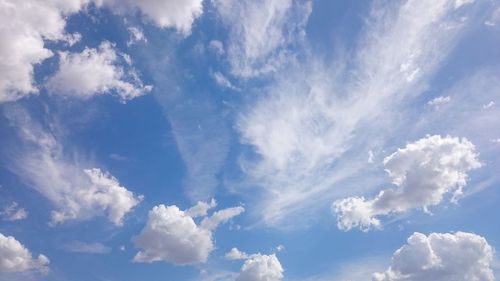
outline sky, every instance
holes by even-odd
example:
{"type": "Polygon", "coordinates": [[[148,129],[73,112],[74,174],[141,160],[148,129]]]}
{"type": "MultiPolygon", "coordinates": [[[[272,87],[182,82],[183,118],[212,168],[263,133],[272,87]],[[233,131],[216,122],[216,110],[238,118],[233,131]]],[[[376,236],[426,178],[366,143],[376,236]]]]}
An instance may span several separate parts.
{"type": "Polygon", "coordinates": [[[500,249],[500,173],[500,1],[492,0],[333,1],[329,0],[0,0],[0,281],[367,281],[491,281],[500,275],[500,260],[495,249],[500,249]]]}

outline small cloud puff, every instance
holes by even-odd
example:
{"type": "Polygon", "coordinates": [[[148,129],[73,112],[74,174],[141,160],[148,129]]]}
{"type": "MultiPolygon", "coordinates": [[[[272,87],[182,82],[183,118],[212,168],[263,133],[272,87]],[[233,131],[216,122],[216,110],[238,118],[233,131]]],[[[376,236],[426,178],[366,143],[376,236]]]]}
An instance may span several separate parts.
{"type": "Polygon", "coordinates": [[[134,238],[135,245],[142,249],[135,256],[133,260],[136,262],[149,262],[163,261],[181,265],[193,264],[206,262],[210,253],[214,250],[213,232],[217,226],[242,213],[245,209],[241,206],[224,209],[214,212],[211,216],[207,216],[207,211],[212,208],[216,207],[216,203],[213,199],[210,203],[203,202],[199,202],[193,207],[185,211],[181,210],[175,205],[170,206],[160,205],[154,207],[149,213],[148,222],[140,234],[134,238]],[[195,217],[204,217],[198,225],[195,221],[195,217]]]}

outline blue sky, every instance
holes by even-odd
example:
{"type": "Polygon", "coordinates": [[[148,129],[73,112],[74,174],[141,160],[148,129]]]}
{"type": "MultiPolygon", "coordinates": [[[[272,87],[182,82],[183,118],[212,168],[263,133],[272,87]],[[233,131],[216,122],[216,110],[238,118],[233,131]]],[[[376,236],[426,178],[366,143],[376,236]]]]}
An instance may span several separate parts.
{"type": "Polygon", "coordinates": [[[490,281],[500,274],[500,264],[494,250],[500,248],[499,201],[500,111],[500,2],[491,0],[386,1],[204,0],[99,0],[0,0],[0,227],[0,280],[102,281],[177,280],[228,281],[326,281],[471,280],[490,281]]]}

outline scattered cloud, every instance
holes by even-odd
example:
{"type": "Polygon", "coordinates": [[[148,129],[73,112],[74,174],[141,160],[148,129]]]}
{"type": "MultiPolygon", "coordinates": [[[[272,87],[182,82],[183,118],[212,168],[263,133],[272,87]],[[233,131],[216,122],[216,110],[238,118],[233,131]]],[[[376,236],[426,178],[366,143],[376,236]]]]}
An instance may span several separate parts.
{"type": "Polygon", "coordinates": [[[391,266],[384,272],[376,273],[372,276],[374,281],[401,281],[405,280],[420,281],[428,280],[443,281],[467,281],[472,280],[491,281],[495,280],[491,267],[493,256],[493,249],[483,237],[470,233],[459,232],[455,233],[432,233],[427,236],[420,233],[415,233],[409,237],[406,244],[395,252],[393,256],[391,266]]]}
{"type": "Polygon", "coordinates": [[[239,274],[235,280],[238,281],[277,281],[282,280],[284,271],[281,264],[275,254],[268,255],[264,255],[260,253],[254,254],[247,254],[238,250],[237,248],[232,248],[230,252],[226,253],[225,257],[230,260],[246,260],[240,270],[239,274]]]}
{"type": "Polygon", "coordinates": [[[211,40],[209,43],[209,48],[214,51],[216,55],[220,56],[225,54],[225,51],[224,46],[222,42],[218,40],[211,40]]]}
{"type": "Polygon", "coordinates": [[[211,74],[216,83],[221,87],[233,90],[238,90],[238,88],[233,85],[229,79],[220,72],[218,71],[214,71],[216,72],[211,72],[211,74]]]}
{"type": "Polygon", "coordinates": [[[0,50],[0,96],[0,102],[14,101],[28,95],[37,93],[38,89],[34,81],[33,74],[34,66],[53,55],[52,51],[45,47],[45,41],[68,41],[70,45],[77,38],[65,33],[66,16],[76,12],[81,8],[80,1],[46,1],[30,0],[24,1],[9,0],[0,2],[0,39],[2,43],[0,50]]]}
{"type": "Polygon", "coordinates": [[[209,255],[214,249],[213,232],[218,225],[225,222],[231,218],[238,215],[245,210],[241,207],[237,207],[220,210],[210,216],[206,216],[206,209],[216,207],[215,200],[210,203],[199,202],[196,206],[184,212],[174,205],[170,206],[160,205],[154,207],[149,213],[148,222],[140,234],[134,238],[135,245],[141,249],[135,256],[133,260],[136,262],[149,262],[163,261],[181,265],[193,264],[206,262],[209,255]],[[198,216],[203,217],[201,223],[197,224],[193,218],[198,216]]]}
{"type": "Polygon", "coordinates": [[[428,105],[433,106],[437,108],[439,108],[439,106],[450,102],[451,100],[452,99],[448,96],[440,96],[431,100],[427,103],[428,105]]]}
{"type": "Polygon", "coordinates": [[[104,0],[103,3],[108,6],[114,11],[120,13],[127,13],[132,14],[136,11],[140,11],[144,18],[150,21],[155,25],[162,28],[173,28],[185,35],[189,35],[195,19],[203,14],[203,0],[187,0],[183,1],[169,0],[143,0],[139,1],[135,0],[127,0],[123,1],[119,0],[104,0]]]}
{"type": "Polygon", "coordinates": [[[126,29],[128,30],[130,34],[130,38],[128,42],[127,41],[127,46],[130,46],[139,42],[142,42],[147,43],[147,39],[144,34],[142,29],[139,27],[133,26],[131,26],[126,29]]]}
{"type": "Polygon", "coordinates": [[[287,60],[294,56],[289,48],[304,37],[306,24],[312,9],[312,3],[308,1],[278,0],[266,1],[260,0],[256,1],[214,0],[213,2],[222,22],[229,30],[229,38],[227,42],[227,54],[233,75],[248,78],[274,72],[287,60]]]}
{"type": "Polygon", "coordinates": [[[106,215],[109,221],[118,226],[122,225],[125,215],[141,202],[143,196],[137,196],[119,184],[118,180],[107,172],[103,171],[98,168],[88,168],[88,164],[67,157],[63,152],[63,146],[52,132],[45,130],[40,124],[33,120],[26,110],[20,107],[10,107],[5,111],[5,115],[13,127],[17,129],[20,137],[26,148],[13,157],[11,164],[8,168],[50,201],[58,208],[52,212],[52,223],[57,224],[72,220],[86,220],[98,216],[106,215]]]}
{"type": "Polygon", "coordinates": [[[13,202],[7,206],[1,211],[0,212],[0,216],[3,220],[10,221],[14,221],[26,219],[28,217],[28,213],[24,208],[20,208],[17,202],[13,202]]]}
{"type": "Polygon", "coordinates": [[[429,78],[446,58],[462,34],[467,22],[461,19],[470,12],[462,6],[457,9],[453,1],[442,0],[432,2],[431,6],[420,1],[408,1],[395,3],[388,8],[382,9],[375,3],[364,31],[354,54],[334,57],[335,68],[331,68],[319,58],[310,55],[305,62],[276,75],[276,79],[254,103],[240,113],[237,125],[242,143],[250,146],[258,154],[242,159],[241,168],[249,177],[250,184],[265,187],[262,198],[257,199],[256,208],[266,223],[275,225],[294,212],[310,210],[327,203],[328,198],[338,198],[349,189],[353,192],[360,192],[359,187],[346,188],[346,180],[355,178],[367,168],[366,151],[370,149],[375,153],[379,153],[371,145],[384,143],[388,132],[399,128],[400,112],[404,112],[408,100],[424,91],[429,78]],[[343,69],[344,65],[349,65],[349,70],[343,69]]]}
{"type": "Polygon", "coordinates": [[[59,69],[56,74],[49,79],[46,84],[47,88],[52,94],[87,99],[99,94],[112,93],[116,94],[122,101],[126,101],[142,95],[150,91],[152,86],[144,85],[133,68],[125,68],[118,63],[119,57],[111,42],[103,41],[97,49],[86,48],[80,53],[59,52],[60,58],[59,69]]]}
{"type": "Polygon", "coordinates": [[[28,249],[12,236],[5,236],[0,232],[0,273],[13,273],[20,272],[37,271],[43,273],[47,273],[48,269],[49,259],[45,256],[41,254],[35,259],[32,256],[32,255],[28,249]]]}
{"type": "Polygon", "coordinates": [[[378,216],[405,212],[412,209],[429,207],[441,203],[445,195],[452,194],[452,201],[456,202],[463,193],[463,188],[466,184],[468,172],[481,166],[474,145],[466,139],[461,139],[436,135],[426,137],[412,143],[407,144],[405,148],[401,148],[383,160],[385,169],[391,178],[393,183],[398,188],[382,190],[374,199],[366,199],[362,197],[352,197],[336,201],[332,204],[332,210],[338,217],[338,228],[345,230],[349,230],[354,227],[358,227],[365,231],[373,227],[380,227],[378,216]]]}

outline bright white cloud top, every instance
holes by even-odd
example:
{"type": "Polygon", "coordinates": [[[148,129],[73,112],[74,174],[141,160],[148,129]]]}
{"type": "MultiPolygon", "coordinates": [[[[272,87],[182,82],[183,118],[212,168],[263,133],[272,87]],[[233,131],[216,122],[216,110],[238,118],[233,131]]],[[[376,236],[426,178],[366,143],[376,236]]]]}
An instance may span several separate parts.
{"type": "Polygon", "coordinates": [[[33,257],[31,253],[28,249],[12,236],[6,236],[0,233],[0,274],[5,273],[11,273],[35,271],[43,273],[47,273],[48,269],[49,259],[45,256],[41,254],[35,259],[33,257]]]}
{"type": "Polygon", "coordinates": [[[421,208],[425,210],[442,202],[445,195],[451,195],[451,201],[456,202],[463,193],[463,188],[467,182],[467,172],[481,167],[474,145],[466,139],[461,139],[448,136],[444,137],[436,136],[428,136],[405,146],[384,159],[384,166],[392,181],[398,188],[382,190],[374,199],[366,199],[362,197],[352,197],[333,202],[332,209],[338,216],[338,228],[345,230],[349,230],[354,227],[358,227],[364,230],[380,226],[380,221],[377,216],[401,213],[412,209],[421,208]]]}
{"type": "Polygon", "coordinates": [[[493,249],[484,238],[476,234],[461,232],[455,233],[432,233],[427,236],[420,233],[415,233],[409,237],[406,244],[395,252],[392,259],[391,266],[384,272],[374,273],[372,281],[401,281],[405,280],[420,281],[434,280],[435,281],[468,281],[472,280],[483,281],[491,281],[495,280],[492,270],[493,256],[493,249]]]}
{"type": "Polygon", "coordinates": [[[235,280],[238,281],[278,281],[283,279],[283,274],[284,270],[280,262],[275,254],[268,255],[264,255],[260,253],[254,254],[249,254],[242,252],[236,248],[232,248],[230,252],[226,253],[225,257],[229,260],[244,260],[244,264],[242,266],[238,275],[235,280]]]}
{"type": "MultiPolygon", "coordinates": [[[[80,53],[73,54],[66,52],[60,52],[60,58],[59,69],[55,75],[48,80],[47,87],[52,94],[88,99],[96,95],[112,92],[116,94],[122,101],[126,101],[142,95],[150,91],[152,86],[144,86],[136,71],[129,64],[126,69],[118,64],[119,55],[124,56],[123,54],[118,54],[111,43],[106,41],[101,43],[98,49],[91,49],[87,48],[80,53]]],[[[122,64],[126,61],[122,57],[122,64]]]]}
{"type": "Polygon", "coordinates": [[[136,262],[153,262],[162,261],[182,265],[202,263],[206,262],[210,254],[214,249],[213,232],[217,226],[242,213],[245,209],[241,206],[220,210],[215,212],[210,216],[206,215],[207,210],[216,206],[215,201],[211,201],[210,203],[200,202],[195,206],[185,211],[180,210],[176,205],[169,206],[159,205],[154,207],[149,213],[147,224],[139,235],[134,238],[135,245],[142,249],[135,256],[133,260],[136,262]],[[193,218],[204,217],[198,225],[193,218]]]}

